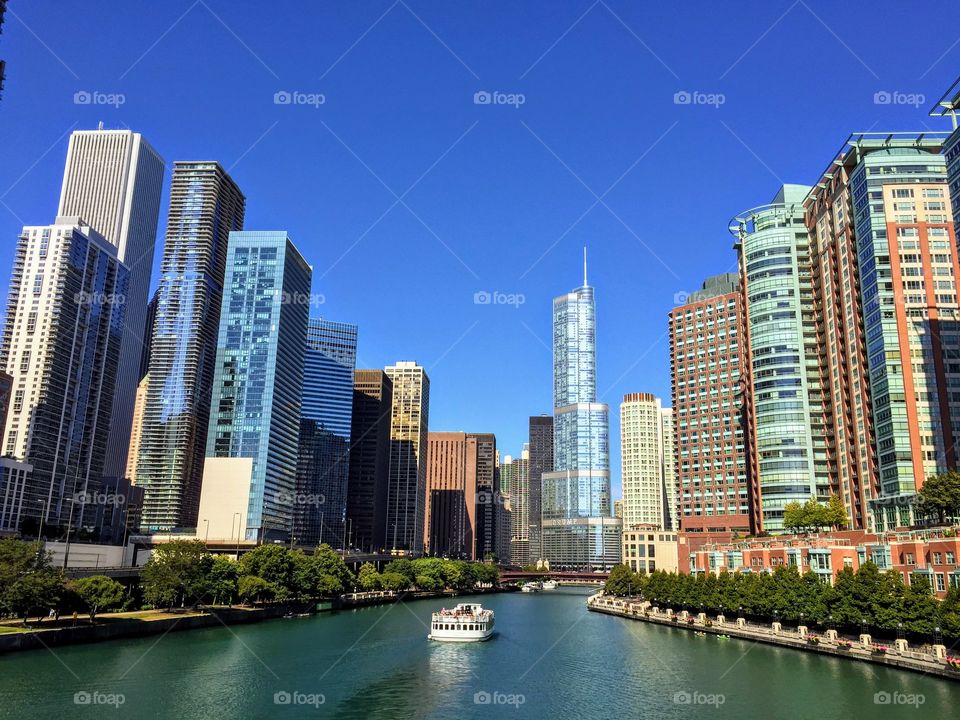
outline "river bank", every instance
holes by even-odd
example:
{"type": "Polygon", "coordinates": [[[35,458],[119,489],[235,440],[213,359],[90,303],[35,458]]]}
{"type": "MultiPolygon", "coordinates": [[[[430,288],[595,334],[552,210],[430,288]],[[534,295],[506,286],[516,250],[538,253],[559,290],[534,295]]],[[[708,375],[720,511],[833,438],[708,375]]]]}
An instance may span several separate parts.
{"type": "Polygon", "coordinates": [[[726,636],[814,653],[881,665],[892,668],[912,671],[960,682],[960,671],[951,668],[945,660],[945,650],[941,645],[941,658],[934,654],[909,649],[905,641],[899,641],[894,648],[873,644],[869,635],[863,635],[859,642],[851,642],[834,634],[825,636],[815,636],[802,627],[792,630],[782,627],[780,623],[772,623],[769,627],[745,623],[741,618],[731,623],[721,616],[711,620],[702,613],[696,616],[684,612],[679,614],[653,607],[646,601],[631,601],[594,594],[587,601],[588,610],[647,623],[718,636],[726,636]]]}
{"type": "Polygon", "coordinates": [[[139,638],[176,632],[223,626],[250,624],[276,619],[394,603],[404,601],[512,591],[511,588],[477,588],[468,592],[448,591],[430,591],[350,593],[331,600],[306,603],[269,605],[257,607],[205,607],[198,609],[166,611],[161,610],[99,615],[93,625],[84,618],[73,621],[62,619],[31,627],[12,625],[3,626],[0,636],[0,654],[70,645],[95,643],[121,639],[139,638]]]}

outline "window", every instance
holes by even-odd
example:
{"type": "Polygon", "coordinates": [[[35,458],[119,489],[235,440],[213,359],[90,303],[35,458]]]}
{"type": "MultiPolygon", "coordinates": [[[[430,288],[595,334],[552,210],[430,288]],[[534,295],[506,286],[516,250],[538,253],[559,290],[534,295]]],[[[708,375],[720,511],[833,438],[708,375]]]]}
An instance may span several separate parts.
{"type": "Polygon", "coordinates": [[[946,590],[945,579],[945,573],[935,573],[935,584],[937,592],[943,592],[946,590]]]}

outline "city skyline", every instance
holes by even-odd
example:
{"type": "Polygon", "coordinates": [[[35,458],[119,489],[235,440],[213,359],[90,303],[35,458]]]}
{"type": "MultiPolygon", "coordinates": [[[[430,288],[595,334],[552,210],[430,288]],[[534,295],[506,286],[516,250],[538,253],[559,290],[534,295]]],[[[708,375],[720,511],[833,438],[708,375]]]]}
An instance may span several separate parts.
{"type": "MultiPolygon", "coordinates": [[[[557,280],[576,271],[581,245],[591,245],[591,274],[605,301],[597,343],[606,360],[598,380],[603,401],[613,405],[628,391],[670,396],[669,347],[662,320],[678,295],[696,290],[703,278],[735,267],[725,228],[731,214],[771,196],[775,181],[813,183],[840,139],[856,129],[948,129],[948,122],[927,118],[926,109],[952,81],[958,49],[930,45],[906,8],[891,3],[868,15],[847,7],[795,8],[761,39],[788,6],[692,13],[679,27],[627,3],[609,2],[611,11],[584,1],[550,12],[534,7],[477,9],[461,17],[426,2],[409,6],[457,56],[452,55],[400,4],[351,8],[338,15],[306,9],[302,30],[286,22],[264,27],[238,5],[196,5],[170,30],[189,6],[147,8],[135,21],[93,6],[77,17],[61,17],[45,3],[15,4],[8,15],[4,43],[7,77],[0,128],[11,139],[0,164],[0,232],[13,238],[22,226],[47,223],[59,186],[69,130],[128,127],[143,134],[168,162],[158,238],[163,237],[172,161],[219,158],[250,198],[249,227],[286,227],[315,267],[314,292],[324,296],[322,315],[361,326],[358,367],[383,367],[401,358],[415,358],[429,369],[436,393],[432,415],[438,428],[496,430],[499,446],[516,457],[527,437],[526,416],[549,412],[549,389],[529,381],[550,365],[548,308],[557,280]],[[419,303],[442,299],[428,333],[408,338],[389,322],[390,299],[406,296],[419,303]],[[106,26],[117,28],[117,42],[90,58],[52,42],[59,34],[91,32],[106,26]],[[889,23],[903,26],[903,42],[919,51],[896,61],[867,40],[889,23]],[[830,57],[838,72],[813,87],[776,81],[803,72],[811,56],[830,57]],[[495,343],[515,357],[511,373],[489,373],[476,350],[495,343]],[[473,104],[474,92],[498,90],[526,95],[521,107],[473,104]],[[491,29],[501,24],[517,33],[508,53],[490,58],[491,29]],[[324,93],[323,105],[273,105],[275,92],[324,93]],[[473,294],[481,291],[524,295],[523,305],[473,305],[473,294]],[[675,192],[693,166],[709,181],[709,191],[694,196],[675,192]],[[676,92],[724,94],[721,106],[673,103],[676,92]],[[454,390],[473,377],[482,403],[460,403],[454,390]],[[711,69],[678,49],[690,41],[716,60],[711,69]],[[796,107],[815,107],[825,92],[836,98],[829,113],[797,113],[796,107]],[[399,203],[367,235],[363,235],[397,199],[376,178],[380,177],[435,234],[399,203]],[[368,271],[381,291],[372,295],[347,278],[368,271]],[[288,54],[276,52],[309,28],[318,35],[288,54]],[[123,105],[97,104],[94,92],[125,94],[123,105]],[[566,232],[596,200],[577,178],[605,199],[566,232]],[[22,27],[31,27],[74,74],[22,27]],[[185,107],[192,103],[203,111],[183,123],[185,107]],[[196,41],[205,34],[217,37],[216,50],[196,41]],[[350,45],[382,15],[383,19],[352,50],[350,45]],[[397,59],[387,76],[382,76],[382,57],[397,59]],[[371,124],[368,117],[388,112],[391,122],[371,124]],[[924,94],[928,104],[907,104],[909,94],[924,94]],[[89,104],[73,104],[77,92],[91,93],[89,104]],[[27,84],[16,68],[37,68],[27,84]],[[435,75],[429,85],[417,78],[426,67],[435,75]],[[551,50],[551,44],[583,15],[583,19],[551,50]],[[836,29],[851,52],[816,19],[836,29]],[[630,330],[616,339],[608,332],[617,326],[630,330]],[[186,59],[199,53],[200,72],[186,59]],[[242,97],[245,113],[229,111],[242,97]],[[607,197],[602,193],[630,169],[607,197]],[[38,102],[46,112],[26,114],[38,102]],[[402,194],[429,169],[409,195],[402,194]]],[[[618,447],[611,448],[613,495],[619,495],[618,447]]],[[[158,284],[160,242],[154,255],[153,288],[158,284]]],[[[9,267],[11,247],[0,248],[0,263],[9,267]]]]}

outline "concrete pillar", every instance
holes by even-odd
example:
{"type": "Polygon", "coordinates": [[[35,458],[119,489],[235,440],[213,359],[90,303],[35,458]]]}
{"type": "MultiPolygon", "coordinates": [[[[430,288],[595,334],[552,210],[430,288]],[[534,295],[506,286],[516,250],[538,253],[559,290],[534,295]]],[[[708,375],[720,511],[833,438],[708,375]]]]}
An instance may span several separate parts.
{"type": "Polygon", "coordinates": [[[941,644],[933,645],[934,654],[937,660],[942,660],[946,658],[946,647],[941,644]]]}
{"type": "Polygon", "coordinates": [[[908,642],[904,639],[897,639],[895,642],[895,646],[897,653],[901,654],[905,654],[908,649],[908,642]]]}
{"type": "Polygon", "coordinates": [[[870,634],[865,633],[860,635],[860,643],[864,648],[869,649],[872,643],[872,638],[870,634]]]}
{"type": "Polygon", "coordinates": [[[684,621],[688,620],[689,615],[688,611],[684,610],[680,612],[680,618],[684,621]]]}
{"type": "Polygon", "coordinates": [[[771,626],[774,634],[778,634],[782,631],[782,626],[780,622],[773,622],[771,626]]]}
{"type": "Polygon", "coordinates": [[[717,624],[720,625],[725,624],[726,620],[724,615],[718,615],[716,619],[717,624]]]}
{"type": "Polygon", "coordinates": [[[797,631],[800,638],[806,638],[808,631],[808,627],[804,625],[798,627],[797,631]]]}
{"type": "Polygon", "coordinates": [[[699,613],[697,617],[697,621],[701,624],[705,624],[706,622],[706,614],[704,613],[699,613]]]}
{"type": "Polygon", "coordinates": [[[672,617],[673,615],[673,610],[669,608],[666,611],[667,618],[668,617],[672,617]]]}
{"type": "Polygon", "coordinates": [[[746,622],[744,618],[738,618],[737,621],[737,627],[744,628],[746,624],[746,622]]]}
{"type": "Polygon", "coordinates": [[[827,640],[836,644],[838,635],[836,629],[828,629],[826,632],[826,636],[827,640]]]}

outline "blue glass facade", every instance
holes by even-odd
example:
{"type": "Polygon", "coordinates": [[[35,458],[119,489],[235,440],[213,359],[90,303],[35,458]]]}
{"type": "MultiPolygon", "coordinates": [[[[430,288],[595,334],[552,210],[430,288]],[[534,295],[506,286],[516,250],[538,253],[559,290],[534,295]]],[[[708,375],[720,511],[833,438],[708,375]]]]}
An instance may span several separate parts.
{"type": "Polygon", "coordinates": [[[542,525],[544,554],[554,567],[604,568],[617,563],[620,555],[619,520],[610,517],[609,431],[607,405],[596,401],[596,328],[594,291],[585,285],[553,300],[554,366],[553,471],[542,475],[542,525]]]}
{"type": "Polygon", "coordinates": [[[351,427],[357,340],[357,326],[315,318],[309,318],[305,355],[295,510],[294,537],[298,543],[313,545],[325,542],[338,547],[349,541],[349,529],[345,527],[351,427]]]}
{"type": "Polygon", "coordinates": [[[301,413],[301,400],[312,272],[284,231],[246,231],[230,233],[221,310],[206,457],[253,459],[246,527],[248,540],[288,539],[293,526],[295,483],[301,413]]]}

